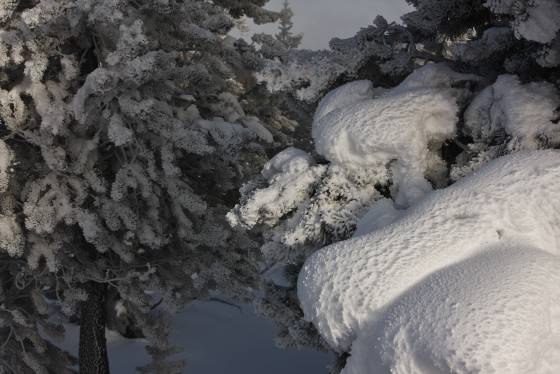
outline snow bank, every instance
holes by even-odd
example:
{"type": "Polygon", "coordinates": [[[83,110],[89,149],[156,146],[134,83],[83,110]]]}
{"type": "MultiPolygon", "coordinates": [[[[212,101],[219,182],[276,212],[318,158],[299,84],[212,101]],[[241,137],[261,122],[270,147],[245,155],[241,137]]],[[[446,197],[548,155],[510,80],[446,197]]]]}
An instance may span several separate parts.
{"type": "Polygon", "coordinates": [[[14,160],[13,152],[11,150],[8,146],[4,141],[0,139],[0,193],[6,192],[8,188],[10,177],[10,169],[14,160]]]}
{"type": "Polygon", "coordinates": [[[377,99],[362,101],[333,111],[314,124],[313,133],[317,152],[332,162],[344,165],[351,168],[384,165],[396,159],[407,168],[418,168],[425,171],[428,157],[427,142],[432,139],[443,140],[454,135],[458,109],[455,101],[443,92],[426,89],[419,89],[396,95],[388,95],[377,99]]]}
{"type": "MultiPolygon", "coordinates": [[[[331,245],[317,252],[308,259],[300,274],[298,282],[298,296],[307,319],[312,321],[332,348],[340,352],[366,350],[372,353],[374,349],[369,338],[373,324],[390,319],[392,303],[413,303],[405,295],[419,287],[429,293],[429,286],[421,286],[420,282],[440,270],[475,256],[484,252],[501,243],[515,243],[515,248],[533,247],[557,256],[560,252],[560,151],[534,151],[516,153],[493,161],[476,172],[443,190],[434,191],[391,224],[365,235],[331,245]]],[[[429,326],[436,324],[458,326],[471,320],[453,320],[454,314],[421,314],[427,321],[410,320],[410,333],[422,342],[422,335],[438,333],[429,326]]],[[[507,320],[510,325],[504,325],[499,318],[487,318],[480,322],[489,330],[513,329],[518,332],[501,332],[501,334],[528,334],[533,338],[541,335],[538,329],[523,329],[524,314],[514,314],[507,320]]],[[[418,365],[436,365],[437,360],[422,348],[422,344],[409,346],[395,338],[384,343],[407,356],[409,360],[428,360],[418,365]]],[[[448,300],[436,292],[434,288],[453,289],[453,283],[445,283],[446,276],[436,276],[433,280],[434,293],[418,299],[418,304],[430,302],[445,307],[448,300]]],[[[477,294],[484,295],[492,289],[483,276],[471,278],[472,284],[465,288],[463,298],[476,299],[477,294]]],[[[464,337],[457,337],[456,343],[466,349],[470,342],[486,342],[485,336],[479,335],[473,329],[464,337]]],[[[517,277],[515,281],[524,282],[524,272],[495,270],[498,277],[504,276],[504,288],[508,287],[506,277],[517,277]]],[[[534,303],[532,294],[513,292],[519,303],[534,303]]],[[[481,351],[470,351],[468,358],[466,353],[456,360],[483,360],[478,355],[481,351]]],[[[346,373],[376,372],[374,366],[362,371],[353,371],[351,359],[346,373]]],[[[503,350],[496,350],[492,363],[511,358],[500,354],[503,350]]],[[[558,287],[552,275],[542,287],[558,287]]],[[[506,293],[496,292],[496,301],[513,296],[506,293]]],[[[402,359],[395,353],[387,358],[390,362],[402,359]]],[[[541,305],[550,305],[551,299],[539,298],[541,305]]],[[[474,265],[485,262],[487,258],[472,260],[474,265]]],[[[404,326],[388,323],[388,328],[397,329],[404,326]]],[[[530,343],[524,341],[516,343],[518,348],[530,343]]],[[[545,261],[530,262],[538,267],[545,261]]],[[[398,313],[405,313],[405,307],[400,307],[398,313]]],[[[555,315],[555,322],[560,323],[560,316],[555,315]]],[[[405,368],[399,372],[416,372],[405,368]]],[[[540,321],[542,317],[534,315],[535,321],[540,321]]],[[[528,279],[529,288],[535,283],[528,279]]],[[[483,354],[494,354],[490,349],[483,354]]],[[[492,371],[480,369],[486,374],[492,371]]]]}
{"type": "Polygon", "coordinates": [[[478,64],[485,59],[489,58],[496,53],[501,53],[511,47],[515,38],[512,30],[510,27],[492,27],[485,30],[479,39],[473,40],[467,39],[462,42],[454,42],[450,43],[449,48],[450,57],[454,59],[473,64],[478,64]]]}
{"type": "Polygon", "coordinates": [[[554,121],[558,115],[555,111],[560,101],[560,96],[553,84],[545,82],[533,82],[526,84],[521,84],[518,77],[511,75],[501,75],[493,85],[486,88],[474,99],[465,113],[465,126],[475,141],[489,142],[502,131],[513,138],[517,148],[526,149],[537,149],[541,143],[545,142],[551,145],[560,145],[560,125],[554,121]]]}
{"type": "Polygon", "coordinates": [[[490,251],[482,252],[467,260],[434,273],[408,291],[395,303],[389,306],[378,323],[370,327],[354,342],[352,353],[342,374],[386,373],[399,374],[424,373],[557,373],[560,367],[560,273],[560,258],[533,248],[520,248],[503,245],[490,251]]]}
{"type": "Polygon", "coordinates": [[[296,174],[306,171],[309,167],[315,163],[312,157],[304,151],[293,147],[289,147],[278,154],[265,164],[262,171],[262,175],[269,181],[274,177],[281,173],[296,174]]]}

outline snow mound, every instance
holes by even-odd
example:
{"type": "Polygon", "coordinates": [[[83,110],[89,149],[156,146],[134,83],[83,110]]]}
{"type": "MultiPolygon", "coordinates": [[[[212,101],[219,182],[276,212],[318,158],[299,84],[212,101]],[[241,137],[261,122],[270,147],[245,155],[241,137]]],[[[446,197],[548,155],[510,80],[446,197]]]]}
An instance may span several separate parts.
{"type": "Polygon", "coordinates": [[[368,234],[328,246],[312,255],[305,263],[298,280],[298,295],[306,318],[314,324],[332,348],[340,352],[348,351],[358,335],[371,324],[383,317],[383,311],[392,303],[430,274],[461,261],[502,242],[512,242],[519,246],[535,247],[555,255],[560,253],[560,151],[534,151],[515,153],[495,160],[446,189],[434,191],[392,223],[368,234]]]}
{"type": "Polygon", "coordinates": [[[493,85],[486,88],[474,99],[465,113],[465,126],[475,141],[488,141],[503,131],[514,139],[520,149],[537,149],[544,141],[550,145],[560,145],[560,126],[556,121],[559,114],[555,112],[560,100],[560,96],[553,84],[545,82],[533,82],[526,84],[521,84],[518,77],[511,75],[501,75],[493,85]]]}
{"type": "Polygon", "coordinates": [[[333,163],[349,169],[369,168],[374,169],[389,167],[393,168],[394,185],[398,187],[400,196],[397,201],[406,207],[432,189],[424,176],[433,162],[437,163],[439,156],[428,148],[428,142],[439,143],[455,135],[458,109],[455,100],[443,91],[428,89],[418,89],[396,95],[386,96],[372,100],[367,100],[333,111],[314,124],[313,135],[317,152],[333,163]]]}
{"type": "Polygon", "coordinates": [[[399,206],[408,206],[422,197],[431,190],[431,186],[425,178],[429,171],[436,171],[442,168],[443,163],[438,153],[443,142],[455,136],[456,130],[458,106],[456,101],[464,94],[464,90],[451,87],[458,82],[478,80],[475,76],[457,73],[444,64],[429,64],[417,70],[409,76],[398,86],[379,94],[365,81],[359,81],[340,87],[327,95],[319,105],[312,128],[312,134],[317,152],[332,163],[341,165],[349,169],[371,169],[385,167],[391,168],[394,186],[398,190],[396,201],[399,206]],[[367,95],[380,95],[367,100],[367,95]]]}
{"type": "Polygon", "coordinates": [[[560,368],[560,274],[560,258],[536,249],[502,245],[434,273],[409,290],[395,303],[389,306],[376,326],[371,326],[354,342],[352,353],[342,374],[387,373],[400,374],[423,373],[557,373],[560,368]]]}
{"type": "Polygon", "coordinates": [[[557,32],[560,28],[560,3],[556,0],[537,0],[520,2],[511,0],[487,0],[485,6],[489,7],[493,12],[512,15],[512,26],[516,37],[538,42],[541,43],[550,43],[555,37],[557,32]]]}
{"type": "Polygon", "coordinates": [[[332,162],[351,167],[362,167],[384,165],[396,159],[408,168],[418,168],[424,171],[428,155],[427,142],[433,139],[443,140],[454,135],[458,109],[455,101],[443,92],[426,89],[418,89],[397,95],[385,96],[377,99],[362,101],[334,111],[322,118],[312,129],[317,152],[332,162]]]}
{"type": "Polygon", "coordinates": [[[375,90],[371,81],[367,80],[360,80],[358,81],[354,81],[341,86],[333,90],[322,98],[318,105],[314,115],[314,122],[317,121],[332,111],[360,101],[374,98],[375,94],[375,90]]]}

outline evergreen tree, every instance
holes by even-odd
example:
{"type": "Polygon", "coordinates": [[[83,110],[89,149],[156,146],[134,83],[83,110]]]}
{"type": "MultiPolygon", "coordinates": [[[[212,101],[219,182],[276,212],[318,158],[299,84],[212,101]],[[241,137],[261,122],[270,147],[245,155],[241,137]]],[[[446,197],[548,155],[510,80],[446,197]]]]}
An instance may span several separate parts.
{"type": "Polygon", "coordinates": [[[255,243],[244,234],[231,232],[223,216],[235,199],[237,187],[265,157],[261,142],[270,141],[270,134],[258,119],[245,110],[239,99],[245,92],[242,79],[263,63],[256,51],[226,35],[234,25],[233,17],[252,16],[258,24],[276,20],[277,14],[263,9],[264,0],[203,1],[53,0],[0,0],[0,111],[2,139],[0,143],[0,238],[2,274],[0,288],[0,371],[18,373],[68,372],[71,359],[48,340],[63,334],[62,322],[71,320],[80,324],[80,371],[84,373],[108,373],[104,336],[106,327],[122,326],[121,333],[128,336],[146,336],[152,344],[150,351],[156,360],[146,371],[165,373],[180,372],[182,364],[162,362],[172,350],[166,341],[166,315],[192,300],[208,297],[214,293],[249,300],[257,275],[253,262],[255,243]]]}
{"type": "Polygon", "coordinates": [[[292,30],[294,25],[292,19],[294,14],[289,5],[288,0],[284,0],[282,10],[278,13],[280,14],[279,23],[279,33],[276,34],[276,39],[282,43],[286,48],[290,49],[297,48],[301,43],[303,36],[302,34],[293,35],[292,30]]]}

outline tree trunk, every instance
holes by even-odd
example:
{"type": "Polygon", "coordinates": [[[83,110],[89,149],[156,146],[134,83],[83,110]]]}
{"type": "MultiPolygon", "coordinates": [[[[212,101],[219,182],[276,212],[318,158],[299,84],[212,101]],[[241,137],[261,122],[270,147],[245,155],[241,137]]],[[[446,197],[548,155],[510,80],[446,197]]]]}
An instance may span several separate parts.
{"type": "Polygon", "coordinates": [[[88,294],[88,299],[81,304],[81,317],[79,347],[79,364],[80,374],[109,374],[109,369],[105,334],[106,316],[106,311],[105,307],[106,299],[106,285],[90,281],[84,284],[86,290],[88,294]]]}

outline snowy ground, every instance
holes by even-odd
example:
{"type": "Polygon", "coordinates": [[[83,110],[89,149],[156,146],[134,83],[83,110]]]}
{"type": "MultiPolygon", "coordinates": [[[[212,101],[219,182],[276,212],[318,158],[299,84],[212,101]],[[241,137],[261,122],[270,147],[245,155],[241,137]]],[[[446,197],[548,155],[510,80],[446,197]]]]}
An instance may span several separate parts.
{"type": "MultiPolygon", "coordinates": [[[[186,361],[185,373],[194,374],[215,374],[219,373],[238,374],[283,374],[288,373],[301,374],[327,374],[326,366],[332,361],[330,356],[324,353],[312,350],[283,350],[274,346],[274,328],[269,320],[255,316],[251,306],[244,306],[241,311],[233,307],[215,302],[195,302],[175,318],[171,332],[171,342],[183,350],[178,356],[186,361]]],[[[135,367],[148,363],[150,358],[146,353],[142,341],[132,341],[109,335],[109,358],[112,373],[121,374],[135,373],[135,367]]],[[[70,328],[64,348],[77,355],[77,328],[70,328]]]]}

